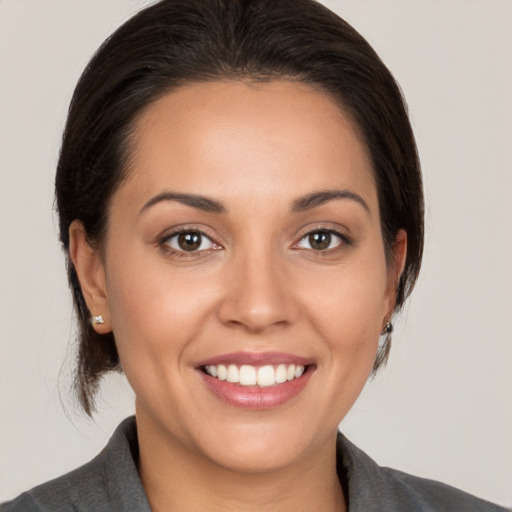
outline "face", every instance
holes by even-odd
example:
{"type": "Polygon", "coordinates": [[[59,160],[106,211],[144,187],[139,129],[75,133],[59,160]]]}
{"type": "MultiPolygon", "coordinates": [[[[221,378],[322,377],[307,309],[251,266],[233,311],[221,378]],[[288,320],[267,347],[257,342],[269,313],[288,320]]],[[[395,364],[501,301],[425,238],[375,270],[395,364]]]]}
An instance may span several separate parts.
{"type": "Polygon", "coordinates": [[[332,442],[338,425],[364,386],[375,359],[381,329],[392,307],[398,270],[405,254],[403,235],[394,252],[399,264],[387,264],[381,234],[377,194],[368,155],[349,119],[328,95],[303,85],[287,82],[256,84],[221,82],[186,86],[156,101],[137,121],[129,177],[113,195],[102,259],[96,268],[100,292],[85,293],[91,310],[102,314],[107,322],[99,328],[114,331],[123,369],[135,392],[138,423],[159,440],[224,467],[245,471],[266,471],[302,461],[332,442]]]}

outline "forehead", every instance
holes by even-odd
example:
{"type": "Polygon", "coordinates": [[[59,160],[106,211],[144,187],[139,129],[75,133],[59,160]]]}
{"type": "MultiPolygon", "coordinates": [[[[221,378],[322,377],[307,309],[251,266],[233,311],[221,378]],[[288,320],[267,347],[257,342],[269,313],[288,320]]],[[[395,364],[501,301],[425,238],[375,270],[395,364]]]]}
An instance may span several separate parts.
{"type": "Polygon", "coordinates": [[[142,198],[167,188],[181,192],[191,192],[208,195],[216,194],[220,198],[235,198],[254,201],[265,198],[303,195],[313,190],[336,188],[355,188],[367,195],[369,202],[377,198],[369,156],[350,118],[328,94],[304,84],[285,81],[250,83],[239,81],[227,81],[187,85],[169,93],[152,104],[140,115],[135,125],[127,184],[142,198]]]}

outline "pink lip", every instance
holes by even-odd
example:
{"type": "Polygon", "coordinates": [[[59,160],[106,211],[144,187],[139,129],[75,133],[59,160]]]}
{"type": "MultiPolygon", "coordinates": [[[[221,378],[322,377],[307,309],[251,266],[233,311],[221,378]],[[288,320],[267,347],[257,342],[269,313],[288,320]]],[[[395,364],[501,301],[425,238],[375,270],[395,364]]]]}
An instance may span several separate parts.
{"type": "Polygon", "coordinates": [[[200,362],[197,366],[197,371],[210,391],[223,401],[235,407],[257,410],[262,410],[276,408],[286,403],[295,397],[304,389],[315,369],[315,365],[310,360],[289,354],[281,353],[256,353],[238,352],[215,357],[200,362]],[[220,380],[209,375],[202,371],[201,367],[219,364],[234,364],[238,366],[245,364],[256,366],[262,366],[272,364],[293,364],[307,367],[301,377],[273,386],[266,387],[252,386],[242,386],[238,384],[220,380]]]}
{"type": "Polygon", "coordinates": [[[232,364],[240,366],[245,364],[255,366],[273,365],[280,364],[292,364],[306,366],[313,364],[312,360],[287,353],[273,352],[255,353],[257,352],[237,352],[216,356],[198,363],[197,366],[198,368],[203,366],[224,364],[227,365],[232,364]]]}

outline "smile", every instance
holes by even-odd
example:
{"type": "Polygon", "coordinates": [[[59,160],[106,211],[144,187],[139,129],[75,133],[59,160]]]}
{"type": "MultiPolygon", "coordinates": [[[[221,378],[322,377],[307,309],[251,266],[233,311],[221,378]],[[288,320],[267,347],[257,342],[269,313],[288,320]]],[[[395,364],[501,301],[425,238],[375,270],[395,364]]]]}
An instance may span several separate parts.
{"type": "Polygon", "coordinates": [[[241,365],[240,367],[234,364],[219,364],[217,365],[205,365],[202,369],[206,374],[221,381],[225,381],[243,386],[253,386],[268,387],[278,385],[298,378],[302,376],[306,366],[292,364],[266,365],[260,367],[249,365],[241,365]]]}
{"type": "Polygon", "coordinates": [[[271,409],[282,406],[299,395],[306,386],[316,369],[316,365],[314,360],[291,354],[270,352],[263,353],[245,352],[239,352],[215,356],[197,363],[196,369],[207,389],[223,402],[238,408],[257,410],[271,409]]]}

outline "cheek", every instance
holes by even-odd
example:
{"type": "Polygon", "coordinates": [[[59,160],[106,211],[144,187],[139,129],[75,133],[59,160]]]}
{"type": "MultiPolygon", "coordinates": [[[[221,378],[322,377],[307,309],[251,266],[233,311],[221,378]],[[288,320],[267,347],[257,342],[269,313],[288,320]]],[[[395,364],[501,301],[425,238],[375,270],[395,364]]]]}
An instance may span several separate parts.
{"type": "Polygon", "coordinates": [[[188,340],[192,334],[186,325],[193,325],[189,314],[193,310],[193,296],[184,294],[174,286],[170,287],[165,275],[146,265],[134,265],[126,258],[122,263],[116,263],[111,274],[107,276],[107,286],[113,331],[122,367],[125,374],[138,399],[145,403],[154,403],[157,407],[166,408],[165,397],[172,396],[173,391],[180,392],[180,361],[188,340]],[[188,316],[184,314],[185,309],[189,312],[188,316]]]}
{"type": "MultiPolygon", "coordinates": [[[[131,361],[146,361],[156,368],[165,360],[167,364],[178,365],[183,352],[206,323],[219,294],[217,282],[212,273],[193,269],[177,271],[162,258],[149,257],[148,250],[143,248],[138,251],[132,247],[125,258],[118,258],[109,265],[111,272],[107,273],[107,290],[113,330],[123,367],[126,371],[131,361]]],[[[122,254],[124,252],[112,250],[112,254],[122,254]]]]}
{"type": "Polygon", "coordinates": [[[311,322],[328,349],[330,364],[335,365],[338,371],[332,372],[333,379],[343,378],[346,382],[354,377],[356,381],[365,381],[375,360],[383,320],[387,306],[386,295],[386,262],[374,259],[359,265],[349,265],[336,269],[328,276],[311,281],[308,298],[308,306],[311,322]]]}
{"type": "Polygon", "coordinates": [[[354,334],[349,338],[365,338],[369,335],[379,333],[383,316],[387,304],[385,295],[386,287],[386,278],[385,265],[375,261],[369,265],[351,266],[343,267],[322,279],[314,279],[314,289],[310,287],[309,302],[318,314],[314,315],[322,320],[322,325],[334,332],[354,334]]]}

